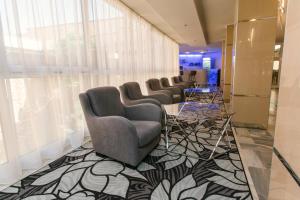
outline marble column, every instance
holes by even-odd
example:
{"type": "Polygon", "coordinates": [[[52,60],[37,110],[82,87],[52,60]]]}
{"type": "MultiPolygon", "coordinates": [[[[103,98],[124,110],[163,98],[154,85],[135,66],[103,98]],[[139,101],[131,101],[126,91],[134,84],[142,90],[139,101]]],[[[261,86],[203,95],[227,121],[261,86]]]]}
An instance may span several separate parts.
{"type": "Polygon", "coordinates": [[[231,102],[231,108],[236,113],[233,119],[234,124],[249,127],[267,128],[268,124],[269,108],[272,75],[272,71],[274,51],[276,31],[277,13],[277,0],[238,0],[236,10],[234,37],[232,77],[231,102]]]}
{"type": "Polygon", "coordinates": [[[232,61],[232,57],[233,39],[233,32],[234,26],[232,25],[228,25],[227,28],[226,32],[225,47],[224,65],[224,69],[223,76],[224,76],[223,81],[223,98],[226,103],[228,103],[230,100],[231,86],[231,75],[232,61]]]}
{"type": "Polygon", "coordinates": [[[269,200],[293,200],[300,199],[300,155],[299,151],[300,137],[300,126],[299,122],[300,106],[300,58],[299,54],[300,40],[300,1],[296,0],[289,0],[286,7],[282,8],[287,12],[283,50],[281,70],[281,75],[279,87],[279,94],[274,142],[274,147],[281,156],[281,158],[274,154],[273,155],[271,170],[271,177],[269,191],[269,200]],[[289,168],[290,172],[286,169],[289,168]]]}

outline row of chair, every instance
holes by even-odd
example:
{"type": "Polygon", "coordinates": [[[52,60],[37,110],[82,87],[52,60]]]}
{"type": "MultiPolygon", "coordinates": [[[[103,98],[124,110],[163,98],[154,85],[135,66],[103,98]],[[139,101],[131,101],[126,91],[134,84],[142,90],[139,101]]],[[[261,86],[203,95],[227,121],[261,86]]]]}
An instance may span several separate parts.
{"type": "Polygon", "coordinates": [[[171,78],[172,80],[173,86],[170,85],[168,78],[164,77],[160,79],[150,79],[146,81],[146,85],[148,93],[148,96],[143,95],[141,91],[140,86],[137,82],[128,82],[119,87],[121,92],[122,97],[124,104],[131,105],[143,103],[152,103],[160,106],[162,104],[169,104],[183,102],[185,101],[185,97],[184,90],[188,88],[193,87],[194,83],[193,81],[183,81],[182,76],[175,76],[171,78]]]}
{"type": "Polygon", "coordinates": [[[182,81],[181,77],[172,77],[173,82],[173,86],[170,86],[167,78],[163,78],[159,81],[158,79],[149,79],[146,83],[149,93],[148,97],[142,94],[139,84],[135,82],[124,83],[120,88],[123,100],[121,103],[120,92],[114,87],[101,87],[90,89],[79,95],[80,100],[92,141],[96,154],[104,155],[128,164],[132,166],[137,166],[145,157],[160,141],[162,125],[162,111],[161,104],[168,104],[183,100],[182,95],[183,89],[192,86],[192,83],[182,81]]]}

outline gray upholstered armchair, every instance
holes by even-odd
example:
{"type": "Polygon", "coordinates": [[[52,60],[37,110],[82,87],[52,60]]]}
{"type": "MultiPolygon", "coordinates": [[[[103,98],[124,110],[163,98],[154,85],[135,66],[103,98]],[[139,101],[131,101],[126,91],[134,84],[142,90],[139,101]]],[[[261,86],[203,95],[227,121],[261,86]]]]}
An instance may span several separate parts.
{"type": "Polygon", "coordinates": [[[181,86],[183,86],[186,88],[184,89],[190,88],[194,86],[194,82],[192,81],[184,81],[182,77],[183,76],[175,76],[171,78],[173,86],[179,86],[177,85],[181,86]]]}
{"type": "Polygon", "coordinates": [[[153,104],[142,104],[131,106],[126,106],[121,103],[119,91],[114,87],[101,87],[97,88],[91,89],[79,95],[81,103],[91,137],[93,146],[96,152],[96,153],[104,155],[136,167],[140,161],[159,143],[161,131],[161,119],[162,113],[161,108],[153,104]]]}
{"type": "Polygon", "coordinates": [[[146,96],[142,94],[139,84],[136,82],[127,82],[120,86],[120,90],[123,102],[127,105],[132,105],[144,103],[151,103],[156,105],[161,106],[161,104],[168,104],[172,103],[172,99],[170,96],[163,93],[159,93],[146,96]]]}
{"type": "Polygon", "coordinates": [[[181,101],[184,101],[185,99],[184,91],[185,87],[186,86],[180,85],[171,86],[169,82],[168,78],[164,77],[160,79],[160,83],[162,88],[165,89],[169,90],[176,94],[179,94],[179,92],[182,98],[181,101]]]}
{"type": "Polygon", "coordinates": [[[172,103],[178,103],[183,101],[183,97],[182,97],[180,89],[178,90],[170,89],[166,88],[162,88],[158,79],[154,79],[154,78],[146,81],[146,83],[147,89],[149,94],[154,94],[158,92],[162,92],[168,95],[172,98],[172,103]]]}
{"type": "Polygon", "coordinates": [[[184,87],[184,89],[190,88],[189,87],[188,83],[181,82],[179,79],[179,76],[173,76],[175,77],[171,77],[172,84],[173,86],[177,86],[184,87]]]}
{"type": "Polygon", "coordinates": [[[181,84],[182,83],[186,84],[190,87],[194,87],[196,81],[192,80],[188,80],[184,81],[183,76],[178,76],[178,78],[181,84]]]}

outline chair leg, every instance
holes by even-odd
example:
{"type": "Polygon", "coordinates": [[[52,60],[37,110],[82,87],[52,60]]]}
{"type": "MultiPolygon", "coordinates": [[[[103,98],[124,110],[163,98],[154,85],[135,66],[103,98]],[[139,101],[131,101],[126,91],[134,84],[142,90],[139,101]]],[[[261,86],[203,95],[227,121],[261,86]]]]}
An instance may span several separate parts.
{"type": "Polygon", "coordinates": [[[162,107],[164,115],[165,129],[165,134],[166,148],[167,150],[169,147],[169,143],[168,134],[169,130],[168,129],[168,124],[167,113],[165,109],[163,108],[165,107],[162,107]]]}

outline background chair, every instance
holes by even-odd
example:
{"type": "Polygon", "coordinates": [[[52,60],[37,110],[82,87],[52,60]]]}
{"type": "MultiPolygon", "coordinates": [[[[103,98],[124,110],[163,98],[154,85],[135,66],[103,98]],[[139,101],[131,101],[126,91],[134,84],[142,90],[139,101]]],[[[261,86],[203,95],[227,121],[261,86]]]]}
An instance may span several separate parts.
{"type": "Polygon", "coordinates": [[[173,76],[175,77],[171,77],[172,85],[175,86],[179,86],[184,87],[184,89],[190,88],[189,87],[189,85],[187,83],[183,82],[182,83],[179,79],[179,76],[173,76]]]}
{"type": "Polygon", "coordinates": [[[97,88],[91,89],[79,95],[81,103],[92,141],[93,146],[96,152],[136,167],[140,161],[159,143],[161,134],[161,124],[160,124],[162,113],[161,108],[155,105],[149,103],[130,106],[126,106],[121,103],[119,91],[114,87],[101,87],[97,88]]]}
{"type": "Polygon", "coordinates": [[[190,71],[189,77],[189,81],[196,81],[196,77],[197,71],[193,70],[194,71],[190,71]]]}
{"type": "Polygon", "coordinates": [[[169,90],[176,94],[178,94],[180,92],[181,97],[182,97],[181,101],[185,101],[185,97],[184,92],[185,87],[183,85],[171,86],[169,82],[168,78],[164,77],[160,79],[160,83],[162,88],[165,89],[169,90]]]}
{"type": "Polygon", "coordinates": [[[195,86],[195,82],[197,81],[190,80],[186,80],[186,82],[183,78],[183,76],[179,76],[178,75],[179,83],[186,83],[184,84],[188,85],[189,89],[190,88],[195,86]]]}
{"type": "MultiPolygon", "coordinates": [[[[182,89],[186,89],[187,88],[183,85],[185,84],[179,84],[175,85],[173,82],[173,79],[172,82],[173,86],[170,85],[168,78],[164,77],[160,79],[160,83],[163,88],[166,87],[164,88],[171,87],[177,87],[182,89]]],[[[179,83],[178,76],[177,78],[177,82],[179,83]]],[[[174,78],[173,76],[172,78],[174,78]]]]}
{"type": "Polygon", "coordinates": [[[120,90],[123,102],[127,105],[132,105],[144,103],[151,103],[156,105],[161,106],[161,104],[168,104],[172,103],[172,99],[170,96],[163,93],[159,93],[146,96],[143,95],[140,88],[139,84],[136,82],[127,82],[120,86],[120,90]]]}
{"type": "Polygon", "coordinates": [[[182,98],[180,90],[175,91],[172,89],[164,89],[162,88],[158,79],[150,79],[146,81],[146,83],[147,89],[149,94],[156,94],[158,92],[162,92],[168,95],[172,98],[172,103],[178,103],[182,101],[182,98]]]}

